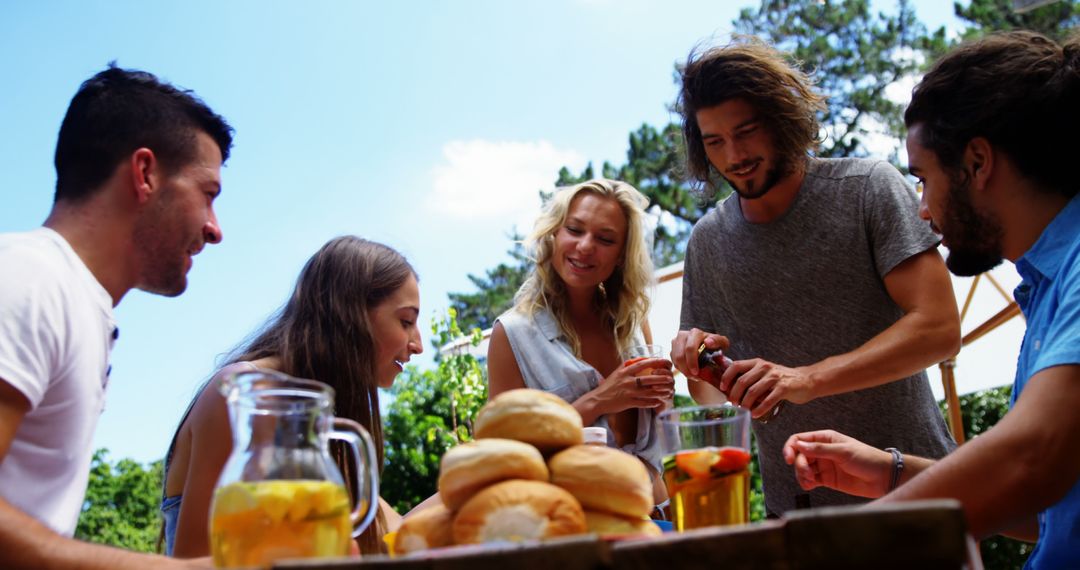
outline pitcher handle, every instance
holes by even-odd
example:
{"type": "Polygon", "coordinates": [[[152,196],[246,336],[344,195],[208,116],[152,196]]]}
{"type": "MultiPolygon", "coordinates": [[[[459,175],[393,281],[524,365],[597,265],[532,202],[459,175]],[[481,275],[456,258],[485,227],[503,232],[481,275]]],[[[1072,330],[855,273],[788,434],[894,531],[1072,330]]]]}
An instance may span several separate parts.
{"type": "Polygon", "coordinates": [[[350,516],[354,529],[352,534],[353,538],[358,537],[373,521],[379,507],[378,472],[377,460],[373,443],[366,429],[356,422],[345,418],[334,418],[334,429],[329,434],[329,438],[343,441],[351,447],[354,461],[357,480],[357,505],[350,516]],[[370,469],[364,470],[361,457],[366,457],[370,469]],[[366,480],[368,485],[361,484],[366,480]]]}

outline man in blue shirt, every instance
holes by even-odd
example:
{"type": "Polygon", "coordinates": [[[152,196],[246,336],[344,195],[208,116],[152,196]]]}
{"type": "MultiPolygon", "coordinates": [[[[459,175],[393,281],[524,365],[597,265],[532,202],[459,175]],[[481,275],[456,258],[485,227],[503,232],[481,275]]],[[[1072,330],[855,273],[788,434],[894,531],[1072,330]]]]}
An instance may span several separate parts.
{"type": "Polygon", "coordinates": [[[997,532],[1038,543],[1028,562],[1028,568],[1080,568],[1080,308],[1080,200],[1074,162],[1080,154],[1080,104],[1080,34],[1062,46],[1031,32],[1010,32],[963,45],[943,57],[916,87],[905,117],[910,169],[924,189],[920,211],[950,250],[946,265],[957,275],[974,275],[996,266],[1004,258],[1014,261],[1023,281],[1014,294],[1029,324],[1018,360],[1011,410],[995,427],[938,462],[904,455],[898,450],[881,451],[831,430],[796,434],[784,445],[784,456],[804,489],[822,486],[887,501],[948,497],[961,501],[971,533],[980,538],[997,532]]]}

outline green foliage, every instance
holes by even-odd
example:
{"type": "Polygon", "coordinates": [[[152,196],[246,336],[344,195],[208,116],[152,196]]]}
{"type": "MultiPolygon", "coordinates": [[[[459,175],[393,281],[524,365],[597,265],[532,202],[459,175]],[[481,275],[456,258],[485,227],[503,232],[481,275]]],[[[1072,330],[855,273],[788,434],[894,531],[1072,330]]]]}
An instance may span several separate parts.
{"type": "Polygon", "coordinates": [[[1070,31],[1080,26],[1080,0],[1062,0],[1019,14],[1012,10],[1012,0],[970,0],[966,8],[958,2],[954,2],[954,13],[960,19],[970,23],[963,35],[965,39],[982,35],[990,32],[1020,29],[1036,31],[1060,41],[1064,40],[1070,31]]]}
{"type": "MultiPolygon", "coordinates": [[[[965,437],[970,441],[991,428],[1008,412],[1012,386],[1003,386],[960,396],[960,405],[963,421],[965,437]]],[[[980,547],[984,565],[987,569],[1021,569],[1035,545],[1001,536],[995,536],[981,542],[980,547]]],[[[947,413],[948,406],[943,400],[940,404],[943,414],[947,413]]]]}
{"type": "Polygon", "coordinates": [[[475,328],[484,330],[493,326],[496,318],[512,306],[515,293],[524,282],[531,267],[531,262],[525,253],[521,241],[524,237],[515,233],[510,237],[514,242],[514,247],[506,253],[512,258],[512,263],[501,263],[493,269],[487,270],[482,278],[471,274],[467,277],[478,290],[474,293],[449,293],[450,307],[456,312],[458,321],[462,329],[469,330],[475,328]]]}
{"type": "Polygon", "coordinates": [[[755,437],[751,437],[751,462],[749,467],[750,475],[750,495],[749,499],[750,515],[750,522],[765,520],[766,516],[766,510],[764,496],[762,479],[760,471],[758,445],[755,437]]]}
{"type": "Polygon", "coordinates": [[[114,546],[141,552],[155,552],[161,525],[159,506],[163,471],[163,462],[159,460],[146,467],[130,459],[122,459],[113,464],[107,461],[107,449],[98,449],[94,454],[91,465],[87,493],[75,533],[76,538],[86,541],[114,546]]]}
{"type": "Polygon", "coordinates": [[[941,53],[946,45],[944,28],[929,35],[924,25],[919,22],[909,0],[899,0],[895,14],[871,13],[870,0],[762,0],[759,8],[742,10],[734,25],[738,33],[755,35],[790,53],[815,80],[820,91],[828,96],[828,110],[820,119],[829,137],[821,144],[818,154],[825,157],[866,156],[872,154],[866,143],[871,137],[884,136],[893,140],[888,157],[896,165],[903,132],[902,106],[886,96],[886,88],[903,78],[920,73],[926,59],[925,54],[941,53]]]}
{"type": "Polygon", "coordinates": [[[472,440],[472,420],[487,399],[486,370],[464,347],[480,345],[481,337],[478,328],[466,336],[459,328],[454,310],[450,309],[447,316],[432,321],[433,343],[438,347],[460,342],[461,349],[445,354],[438,359],[438,367],[434,370],[419,371],[411,365],[396,381],[391,391],[394,397],[384,420],[385,457],[386,461],[380,487],[381,496],[402,514],[436,492],[439,462],[444,452],[460,443],[472,440]]]}
{"type": "MultiPolygon", "coordinates": [[[[1011,393],[1011,386],[1002,386],[964,395],[959,398],[965,436],[969,440],[974,438],[990,429],[1008,412],[1011,393]]],[[[943,401],[941,405],[944,414],[947,410],[947,404],[943,401]]]]}

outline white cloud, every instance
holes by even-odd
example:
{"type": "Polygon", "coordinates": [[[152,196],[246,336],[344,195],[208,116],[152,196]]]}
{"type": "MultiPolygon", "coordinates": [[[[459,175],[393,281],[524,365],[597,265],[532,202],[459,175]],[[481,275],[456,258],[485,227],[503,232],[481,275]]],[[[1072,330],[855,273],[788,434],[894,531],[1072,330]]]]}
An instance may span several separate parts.
{"type": "Polygon", "coordinates": [[[540,202],[538,190],[552,190],[559,169],[565,166],[576,172],[584,168],[585,160],[577,151],[558,149],[547,141],[527,142],[473,140],[448,142],[443,148],[444,163],[437,165],[432,171],[433,189],[424,202],[430,211],[457,221],[474,223],[499,222],[506,226],[515,225],[523,232],[527,232],[539,211],[540,202]]]}

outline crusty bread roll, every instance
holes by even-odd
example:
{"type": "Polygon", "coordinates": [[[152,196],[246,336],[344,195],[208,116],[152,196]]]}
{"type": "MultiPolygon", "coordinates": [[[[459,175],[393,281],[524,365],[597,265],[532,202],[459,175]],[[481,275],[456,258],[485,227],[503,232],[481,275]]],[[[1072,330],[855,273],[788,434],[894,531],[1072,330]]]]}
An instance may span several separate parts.
{"type": "Polygon", "coordinates": [[[500,394],[486,404],[479,412],[475,422],[475,433],[477,438],[508,438],[532,444],[546,454],[574,445],[581,444],[583,440],[583,426],[581,416],[574,407],[558,397],[543,391],[528,389],[515,389],[500,394]]]}
{"type": "Polygon", "coordinates": [[[405,554],[435,548],[449,546],[453,544],[451,528],[453,513],[443,505],[435,505],[407,517],[403,520],[394,541],[394,554],[405,554]]]}
{"type": "Polygon", "coordinates": [[[448,450],[442,458],[438,486],[440,497],[445,505],[452,511],[456,511],[477,492],[491,484],[510,479],[522,479],[547,481],[549,477],[548,469],[540,452],[534,446],[514,440],[492,438],[469,442],[448,450]]]}
{"type": "Polygon", "coordinates": [[[610,513],[633,518],[647,517],[653,509],[653,493],[652,484],[647,470],[640,460],[629,454],[612,448],[581,445],[566,449],[550,458],[548,465],[551,475],[551,482],[567,490],[576,497],[585,509],[610,513]]]}
{"type": "Polygon", "coordinates": [[[661,529],[650,520],[641,518],[631,518],[595,511],[585,511],[585,516],[588,532],[597,534],[603,537],[621,535],[633,535],[658,536],[662,534],[661,529]]]}
{"type": "Polygon", "coordinates": [[[481,491],[471,498],[458,512],[453,522],[453,536],[456,544],[469,544],[501,540],[528,540],[584,533],[586,529],[583,509],[577,500],[567,491],[545,482],[518,480],[511,480],[498,483],[481,491]]]}

